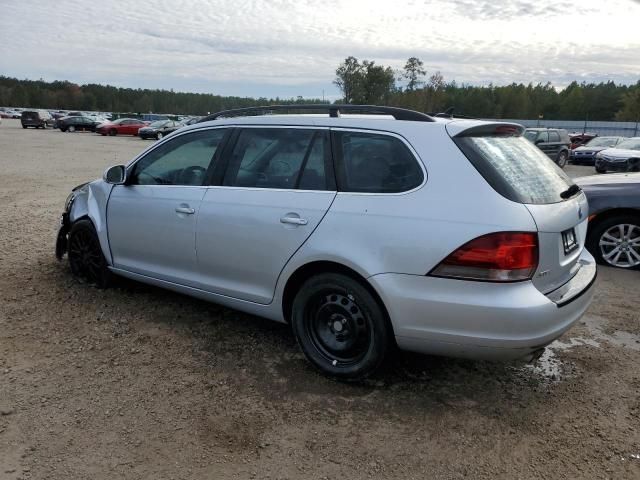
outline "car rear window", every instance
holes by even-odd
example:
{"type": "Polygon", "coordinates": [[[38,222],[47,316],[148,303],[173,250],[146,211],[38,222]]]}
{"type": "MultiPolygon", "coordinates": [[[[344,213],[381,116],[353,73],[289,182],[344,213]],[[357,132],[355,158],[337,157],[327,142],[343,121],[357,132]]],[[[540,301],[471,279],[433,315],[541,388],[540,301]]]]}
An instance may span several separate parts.
{"type": "Polygon", "coordinates": [[[455,137],[454,141],[484,178],[498,193],[515,202],[529,204],[543,204],[556,203],[563,200],[560,194],[568,189],[573,183],[563,171],[539,149],[521,135],[467,135],[455,137]]]}

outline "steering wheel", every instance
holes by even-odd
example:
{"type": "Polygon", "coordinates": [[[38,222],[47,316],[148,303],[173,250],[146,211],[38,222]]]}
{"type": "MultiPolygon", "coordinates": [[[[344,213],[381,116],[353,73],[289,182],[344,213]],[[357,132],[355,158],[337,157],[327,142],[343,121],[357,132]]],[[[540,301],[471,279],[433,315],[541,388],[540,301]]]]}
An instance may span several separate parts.
{"type": "Polygon", "coordinates": [[[182,170],[180,177],[182,184],[189,185],[201,185],[206,175],[206,168],[199,166],[190,166],[182,170]]]}

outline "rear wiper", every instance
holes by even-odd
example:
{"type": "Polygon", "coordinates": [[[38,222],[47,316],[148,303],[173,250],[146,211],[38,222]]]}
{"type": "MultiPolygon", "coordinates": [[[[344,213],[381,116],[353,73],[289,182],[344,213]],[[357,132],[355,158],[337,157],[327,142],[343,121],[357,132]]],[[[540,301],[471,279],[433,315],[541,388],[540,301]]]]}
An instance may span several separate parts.
{"type": "Polygon", "coordinates": [[[583,190],[576,184],[572,184],[568,189],[560,193],[560,197],[563,199],[567,199],[570,198],[581,191],[583,190]]]}

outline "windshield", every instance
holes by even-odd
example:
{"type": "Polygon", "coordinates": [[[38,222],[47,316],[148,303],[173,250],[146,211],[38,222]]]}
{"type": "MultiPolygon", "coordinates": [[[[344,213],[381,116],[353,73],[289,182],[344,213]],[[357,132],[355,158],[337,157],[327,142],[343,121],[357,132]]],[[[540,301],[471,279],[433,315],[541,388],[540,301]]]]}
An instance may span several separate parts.
{"type": "Polygon", "coordinates": [[[157,121],[153,122],[148,126],[152,128],[157,128],[162,127],[168,124],[169,122],[165,120],[160,120],[162,121],[157,121]]]}
{"type": "Polygon", "coordinates": [[[524,132],[524,138],[530,141],[530,142],[534,142],[538,132],[536,131],[531,131],[529,130],[524,132]]]}
{"type": "Polygon", "coordinates": [[[585,146],[592,147],[611,147],[616,145],[618,141],[618,137],[596,137],[585,144],[585,146]]]}
{"type": "Polygon", "coordinates": [[[515,202],[530,204],[543,204],[556,203],[562,201],[561,193],[567,190],[573,183],[565,173],[551,160],[544,153],[521,136],[486,135],[482,136],[456,137],[455,141],[471,162],[487,181],[498,193],[515,202]]]}
{"type": "Polygon", "coordinates": [[[640,138],[631,138],[619,143],[616,147],[616,148],[621,149],[640,150],[640,138]]]}

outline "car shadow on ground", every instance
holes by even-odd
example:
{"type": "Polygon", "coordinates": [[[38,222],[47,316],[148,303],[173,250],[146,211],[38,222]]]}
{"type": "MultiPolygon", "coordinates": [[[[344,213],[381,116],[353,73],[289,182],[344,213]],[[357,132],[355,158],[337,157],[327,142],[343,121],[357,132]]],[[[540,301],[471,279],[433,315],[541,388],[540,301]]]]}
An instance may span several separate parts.
{"type": "Polygon", "coordinates": [[[164,336],[178,335],[192,345],[194,376],[201,375],[203,383],[211,375],[223,376],[239,392],[259,392],[261,401],[273,404],[303,401],[314,409],[327,405],[367,409],[374,412],[382,408],[406,408],[417,413],[427,408],[445,409],[474,409],[492,417],[514,409],[520,412],[535,410],[538,401],[558,385],[558,378],[542,369],[518,362],[504,363],[464,360],[395,351],[378,373],[366,380],[355,382],[338,381],[316,371],[303,355],[288,325],[273,322],[163,289],[118,277],[114,288],[102,291],[80,283],[72,277],[67,265],[56,264],[41,281],[65,284],[64,290],[89,311],[103,311],[112,316],[111,335],[116,336],[145,336],[145,331],[160,326],[164,336]]]}
{"type": "MultiPolygon", "coordinates": [[[[368,395],[376,391],[392,390],[398,392],[405,390],[429,392],[445,395],[475,397],[477,392],[495,389],[495,393],[513,397],[519,390],[539,391],[558,381],[558,369],[551,372],[520,362],[487,362],[431,356],[395,350],[380,371],[371,378],[356,382],[341,382],[327,377],[315,370],[302,354],[288,325],[270,321],[176,293],[119,277],[113,293],[126,296],[145,297],[142,303],[158,306],[163,314],[158,316],[142,316],[147,321],[169,323],[177,328],[188,329],[192,336],[195,350],[205,353],[208,360],[217,367],[241,371],[243,377],[251,378],[266,392],[279,397],[300,394],[321,395],[326,392],[355,397],[368,395]]],[[[77,288],[88,288],[77,283],[77,288]]]]}

